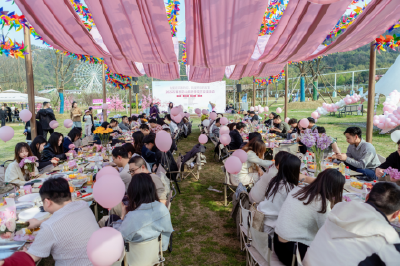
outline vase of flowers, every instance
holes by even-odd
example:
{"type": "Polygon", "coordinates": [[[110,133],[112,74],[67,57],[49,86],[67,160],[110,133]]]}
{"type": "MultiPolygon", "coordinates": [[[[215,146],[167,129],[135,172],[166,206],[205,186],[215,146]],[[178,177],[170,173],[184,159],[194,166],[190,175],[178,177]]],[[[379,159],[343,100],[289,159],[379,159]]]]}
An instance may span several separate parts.
{"type": "Polygon", "coordinates": [[[35,173],[35,166],[37,166],[36,160],[37,162],[38,158],[34,156],[30,156],[21,160],[19,164],[20,168],[25,170],[25,171],[29,173],[30,176],[35,173]]]}
{"type": "Polygon", "coordinates": [[[106,148],[106,147],[109,142],[109,140],[110,134],[114,131],[110,128],[105,129],[104,127],[97,127],[95,131],[93,133],[97,135],[100,139],[101,141],[101,145],[106,148]]]}
{"type": "Polygon", "coordinates": [[[319,173],[322,172],[322,165],[324,153],[324,150],[328,148],[331,144],[332,142],[332,138],[324,133],[320,134],[318,132],[316,128],[313,133],[310,129],[306,129],[305,133],[300,137],[301,142],[306,146],[311,149],[314,154],[315,176],[318,176],[319,173]]]}

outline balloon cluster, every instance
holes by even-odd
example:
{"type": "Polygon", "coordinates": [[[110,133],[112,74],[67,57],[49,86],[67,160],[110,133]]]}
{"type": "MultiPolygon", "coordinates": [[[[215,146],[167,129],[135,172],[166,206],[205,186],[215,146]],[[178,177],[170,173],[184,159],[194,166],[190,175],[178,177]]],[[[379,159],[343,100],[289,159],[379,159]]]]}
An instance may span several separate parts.
{"type": "Polygon", "coordinates": [[[361,98],[361,96],[355,93],[355,94],[351,96],[349,95],[345,95],[347,96],[343,99],[339,101],[334,104],[329,104],[323,103],[322,107],[318,107],[316,111],[312,113],[317,113],[311,116],[315,119],[318,119],[321,115],[325,115],[329,113],[330,112],[337,112],[339,108],[340,108],[346,105],[351,104],[358,102],[361,98]]]}
{"type": "Polygon", "coordinates": [[[397,90],[393,90],[386,98],[385,102],[383,103],[384,107],[383,108],[384,114],[382,115],[375,115],[373,121],[374,125],[383,130],[381,133],[385,133],[396,127],[400,125],[400,106],[398,107],[399,102],[400,104],[400,94],[397,90]]]}
{"type": "Polygon", "coordinates": [[[182,104],[171,109],[171,119],[173,119],[176,123],[180,123],[184,116],[188,117],[191,115],[187,113],[185,114],[183,111],[183,109],[182,104]]]}
{"type": "Polygon", "coordinates": [[[231,174],[237,174],[241,171],[243,163],[245,163],[247,160],[247,154],[244,150],[240,149],[238,149],[226,160],[224,165],[227,172],[231,174]]]}
{"type": "Polygon", "coordinates": [[[254,107],[252,107],[254,106],[250,107],[250,111],[255,111],[261,113],[265,112],[263,111],[267,112],[269,111],[269,107],[265,106],[267,107],[263,107],[260,105],[254,107]]]}

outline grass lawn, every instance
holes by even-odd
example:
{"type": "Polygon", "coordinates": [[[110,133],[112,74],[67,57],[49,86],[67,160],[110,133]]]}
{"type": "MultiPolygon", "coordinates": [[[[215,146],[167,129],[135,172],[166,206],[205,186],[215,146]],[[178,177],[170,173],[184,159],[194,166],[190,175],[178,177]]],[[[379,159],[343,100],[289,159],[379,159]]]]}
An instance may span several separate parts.
{"type": "MultiPolygon", "coordinates": [[[[214,161],[213,156],[214,145],[208,141],[206,150],[207,163],[201,171],[199,182],[190,177],[179,184],[182,193],[177,195],[172,202],[171,211],[172,223],[175,231],[173,235],[173,253],[165,252],[166,265],[246,265],[245,253],[240,251],[239,247],[240,243],[236,236],[235,225],[230,217],[231,205],[223,207],[223,193],[207,190],[210,186],[222,192],[224,176],[221,169],[222,164],[214,161]]],[[[348,126],[358,123],[366,122],[366,114],[362,116],[349,116],[342,118],[327,116],[322,117],[318,120],[317,124],[326,128],[328,134],[338,139],[338,144],[342,151],[346,151],[347,145],[343,132],[348,126]],[[340,123],[350,123],[345,125],[340,123]]],[[[15,131],[15,137],[9,142],[1,145],[0,161],[12,158],[15,144],[20,141],[24,141],[23,125],[11,124],[15,131]]],[[[374,133],[373,143],[378,153],[386,157],[397,148],[392,141],[389,135],[381,135],[374,133]]],[[[198,143],[199,130],[197,126],[200,120],[196,116],[194,120],[193,133],[187,138],[178,143],[178,154],[184,154],[198,143]]],[[[288,110],[288,117],[300,119],[309,116],[314,109],[309,108],[312,103],[304,103],[304,108],[288,110]]],[[[66,135],[67,131],[62,125],[62,121],[69,115],[57,115],[57,119],[61,122],[58,131],[66,135]]],[[[45,259],[39,264],[43,266],[54,265],[53,259],[45,259]]],[[[269,109],[274,110],[279,106],[283,106],[283,98],[269,109]]],[[[381,113],[382,106],[378,106],[378,113],[381,113]]],[[[365,138],[365,128],[362,128],[363,132],[365,138]]]]}

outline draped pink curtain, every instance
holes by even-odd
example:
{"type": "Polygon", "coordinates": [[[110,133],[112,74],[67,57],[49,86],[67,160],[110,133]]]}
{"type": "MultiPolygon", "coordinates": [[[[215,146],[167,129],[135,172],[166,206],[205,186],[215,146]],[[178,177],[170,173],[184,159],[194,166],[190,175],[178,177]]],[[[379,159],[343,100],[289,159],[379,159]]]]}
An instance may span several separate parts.
{"type": "Polygon", "coordinates": [[[397,22],[400,18],[400,0],[388,0],[384,1],[376,0],[372,0],[365,9],[353,23],[349,26],[345,32],[341,35],[331,44],[324,49],[304,59],[306,60],[310,60],[319,56],[339,52],[351,51],[369,43],[382,34],[391,26],[397,22]]]}
{"type": "Polygon", "coordinates": [[[262,63],[259,68],[259,74],[256,76],[265,77],[274,76],[280,74],[283,69],[286,64],[286,63],[275,64],[263,63],[262,63]]]}
{"type": "Polygon", "coordinates": [[[194,82],[203,83],[207,83],[211,82],[220,81],[223,79],[224,75],[225,68],[224,67],[216,68],[206,68],[189,66],[188,76],[188,80],[194,82]]]}
{"type": "Polygon", "coordinates": [[[134,77],[138,77],[143,75],[137,67],[135,63],[134,62],[123,59],[124,60],[118,60],[112,57],[110,58],[104,58],[105,62],[112,72],[121,74],[134,77]]]}
{"type": "Polygon", "coordinates": [[[180,76],[179,71],[179,67],[178,63],[174,62],[175,63],[161,64],[143,64],[143,65],[146,75],[155,78],[163,80],[171,80],[178,79],[180,76]]]}
{"type": "Polygon", "coordinates": [[[91,55],[97,57],[107,57],[111,56],[98,45],[97,45],[90,34],[86,29],[79,17],[75,12],[69,1],[57,0],[15,0],[15,2],[18,6],[29,22],[35,29],[39,35],[43,37],[44,41],[51,45],[58,50],[67,51],[78,54],[91,55]]]}
{"type": "Polygon", "coordinates": [[[215,68],[236,64],[246,64],[253,52],[264,13],[268,5],[268,1],[262,0],[242,1],[244,0],[185,0],[186,41],[187,64],[191,66],[215,68]]]}

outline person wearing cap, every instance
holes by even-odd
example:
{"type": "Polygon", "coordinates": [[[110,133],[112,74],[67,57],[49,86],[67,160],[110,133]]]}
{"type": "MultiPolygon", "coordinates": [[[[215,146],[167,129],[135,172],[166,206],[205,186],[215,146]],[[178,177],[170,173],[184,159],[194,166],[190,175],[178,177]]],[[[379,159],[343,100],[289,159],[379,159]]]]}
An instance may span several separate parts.
{"type": "Polygon", "coordinates": [[[259,119],[258,115],[256,115],[254,111],[250,111],[251,122],[257,121],[258,123],[259,119]]]}
{"type": "Polygon", "coordinates": [[[312,130],[310,131],[314,131],[315,130],[317,126],[314,118],[310,117],[308,117],[307,120],[309,121],[309,125],[308,128],[312,130]]]}
{"type": "Polygon", "coordinates": [[[85,123],[85,128],[84,126],[85,134],[86,136],[90,136],[92,133],[93,119],[92,121],[91,111],[89,110],[85,110],[85,114],[83,118],[83,120],[85,123]]]}

